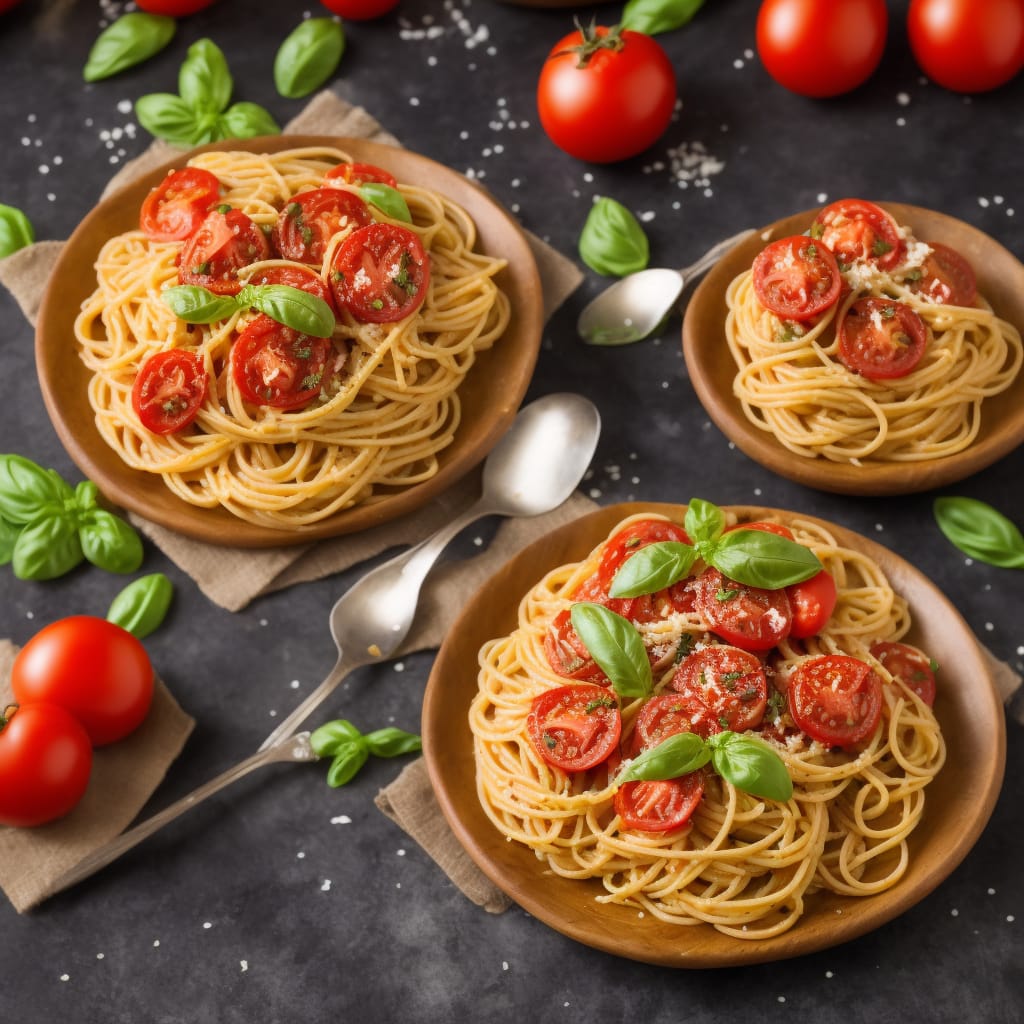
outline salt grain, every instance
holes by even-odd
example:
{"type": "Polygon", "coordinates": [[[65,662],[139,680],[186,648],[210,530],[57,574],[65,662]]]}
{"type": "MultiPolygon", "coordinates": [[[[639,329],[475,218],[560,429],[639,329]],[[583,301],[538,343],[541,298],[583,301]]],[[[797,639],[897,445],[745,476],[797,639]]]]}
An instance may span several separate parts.
{"type": "Polygon", "coordinates": [[[349,816],[345,815],[340,815],[331,818],[330,821],[331,824],[349,824],[352,820],[349,816]]]}

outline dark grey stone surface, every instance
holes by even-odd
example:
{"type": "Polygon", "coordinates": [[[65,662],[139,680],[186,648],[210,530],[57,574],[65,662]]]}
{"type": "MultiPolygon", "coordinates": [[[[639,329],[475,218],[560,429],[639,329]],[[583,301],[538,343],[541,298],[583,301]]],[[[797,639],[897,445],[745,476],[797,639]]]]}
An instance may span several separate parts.
{"type": "MultiPolygon", "coordinates": [[[[373,807],[372,796],[399,772],[396,762],[376,761],[347,789],[328,790],[315,767],[266,769],[155,837],[106,872],[23,917],[0,901],[0,1020],[14,1024],[54,1020],[102,1024],[323,1021],[817,1021],[1021,1021],[1024,886],[1015,847],[1024,831],[1024,736],[1010,723],[1006,785],[990,825],[972,853],[932,895],[873,935],[793,961],[733,970],[673,971],[622,960],[573,943],[517,909],[491,917],[468,903],[423,852],[373,807]]],[[[729,233],[846,195],[907,201],[935,208],[974,224],[1020,255],[1024,247],[1024,76],[997,92],[968,99],[926,83],[912,61],[903,24],[907,2],[892,3],[888,46],[880,70],[863,89],[831,101],[804,100],[771,83],[754,54],[754,0],[712,1],[689,27],[661,39],[677,70],[682,110],[661,143],[638,159],[610,167],[583,166],[551,146],[539,126],[534,99],[536,75],[548,48],[572,25],[569,11],[533,11],[488,3],[403,0],[397,12],[377,22],[348,25],[348,50],[331,88],[371,110],[411,148],[476,176],[528,226],[570,257],[593,194],[608,194],[644,212],[655,264],[684,265],[729,233]],[[717,162],[706,186],[677,187],[670,150],[693,152],[699,142],[717,162]]],[[[730,446],[696,401],[680,351],[677,319],[659,340],[621,349],[586,349],[572,330],[580,306],[605,283],[588,271],[586,283],[549,325],[530,395],[574,388],[598,402],[606,426],[587,486],[602,504],[631,498],[761,503],[819,514],[882,540],[939,583],[993,652],[1020,668],[1024,657],[1021,574],[965,562],[932,524],[930,493],[895,499],[851,499],[808,490],[775,477],[730,446]]],[[[96,201],[108,175],[150,141],[143,130],[130,134],[132,99],[172,88],[188,43],[207,35],[225,49],[239,98],[263,103],[284,123],[303,106],[275,94],[271,71],[275,48],[306,8],[222,0],[180,24],[176,41],[151,62],[104,82],[84,86],[79,73],[103,17],[125,9],[121,3],[28,0],[1,19],[0,201],[25,209],[41,238],[65,238],[96,201]]],[[[357,573],[292,589],[232,615],[215,607],[152,547],[144,570],[167,572],[177,587],[171,619],[147,641],[152,658],[198,727],[149,809],[157,809],[252,751],[281,714],[333,663],[327,609],[357,573]]],[[[8,294],[0,289],[0,450],[19,452],[79,479],[47,419],[35,379],[32,332],[8,294]]],[[[0,634],[22,643],[45,622],[76,612],[103,613],[122,581],[91,568],[47,584],[15,581],[3,568],[0,634]]],[[[369,727],[388,722],[416,730],[430,654],[355,675],[331,708],[369,727]]],[[[1021,522],[1024,455],[1021,450],[947,491],[991,501],[1021,522]]]]}

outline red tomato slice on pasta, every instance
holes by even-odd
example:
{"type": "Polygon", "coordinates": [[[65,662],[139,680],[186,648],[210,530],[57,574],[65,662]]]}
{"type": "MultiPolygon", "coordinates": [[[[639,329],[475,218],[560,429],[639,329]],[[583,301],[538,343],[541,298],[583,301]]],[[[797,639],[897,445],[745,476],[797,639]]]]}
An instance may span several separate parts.
{"type": "Polygon", "coordinates": [[[695,582],[696,610],[710,630],[727,642],[747,651],[761,652],[771,649],[790,633],[792,614],[786,590],[768,590],[748,586],[728,579],[717,569],[707,568],[695,582]]]}
{"type": "Polygon", "coordinates": [[[360,227],[371,223],[372,215],[367,205],[358,195],[345,190],[327,187],[296,194],[282,209],[273,230],[274,245],[282,257],[302,263],[318,266],[322,263],[327,246],[333,236],[348,227],[360,227]]]}
{"type": "Polygon", "coordinates": [[[593,659],[572,625],[570,609],[564,609],[553,620],[544,641],[544,650],[548,661],[555,673],[570,679],[606,684],[610,682],[593,659]]]}
{"type": "Polygon", "coordinates": [[[397,181],[394,176],[384,169],[372,164],[357,162],[346,162],[337,165],[325,174],[325,181],[332,181],[339,180],[347,184],[357,185],[365,183],[379,183],[387,185],[393,188],[397,188],[397,181]]]}
{"type": "Polygon", "coordinates": [[[616,696],[600,686],[583,684],[562,686],[545,692],[534,698],[527,719],[527,730],[536,750],[550,764],[565,771],[583,771],[601,764],[617,747],[621,733],[621,717],[616,696]]]}
{"type": "Polygon", "coordinates": [[[617,789],[613,802],[614,810],[619,815],[623,828],[652,832],[669,832],[686,825],[699,804],[703,794],[703,776],[701,772],[693,772],[681,777],[667,780],[647,780],[627,782],[617,789]]]}
{"type": "Polygon", "coordinates": [[[334,305],[332,294],[321,276],[309,266],[294,263],[287,265],[281,264],[267,267],[249,275],[247,283],[258,285],[285,285],[303,290],[321,299],[333,309],[334,305]]]}
{"type": "Polygon", "coordinates": [[[251,403],[282,409],[294,409],[306,405],[320,393],[324,370],[332,348],[328,339],[311,337],[278,323],[269,317],[262,315],[250,323],[234,342],[231,355],[233,377],[244,398],[251,403]]]}
{"type": "Polygon", "coordinates": [[[685,658],[676,670],[671,683],[673,689],[706,707],[715,721],[723,728],[738,731],[754,728],[762,721],[767,701],[767,680],[763,665],[756,656],[736,647],[717,645],[703,648],[685,658]]]}
{"type": "Polygon", "coordinates": [[[168,173],[162,182],[149,192],[141,207],[140,216],[140,228],[147,236],[157,241],[182,241],[195,231],[219,196],[220,182],[212,173],[201,168],[185,167],[168,173]]]}
{"type": "Polygon", "coordinates": [[[806,236],[800,235],[776,240],[764,248],[755,259],[752,269],[754,291],[762,306],[783,320],[806,321],[831,307],[839,297],[843,281],[836,259],[825,245],[806,236]]]}
{"type": "Polygon", "coordinates": [[[196,230],[185,242],[179,258],[178,283],[203,287],[217,294],[237,294],[242,286],[236,272],[243,267],[270,257],[270,245],[262,229],[241,211],[231,208],[219,208],[209,212],[196,230]]]}
{"type": "Polygon", "coordinates": [[[790,712],[797,725],[810,737],[830,746],[851,749],[871,736],[879,725],[882,705],[882,680],[867,663],[846,655],[828,655],[808,660],[797,667],[790,678],[787,692],[790,712]]]}
{"type": "Polygon", "coordinates": [[[819,634],[828,622],[837,602],[837,589],[834,579],[827,570],[822,569],[818,574],[803,582],[791,585],[786,590],[792,611],[791,638],[804,639],[819,634]]]}
{"type": "Polygon", "coordinates": [[[772,533],[790,540],[794,540],[794,534],[789,528],[782,524],[765,521],[753,521],[755,522],[739,523],[725,527],[723,532],[727,533],[743,529],[757,530],[772,533]]]}
{"type": "Polygon", "coordinates": [[[179,432],[193,422],[206,396],[208,388],[208,374],[198,353],[177,349],[157,353],[147,358],[141,366],[132,387],[132,406],[143,426],[152,433],[163,435],[179,432]]]}
{"type": "Polygon", "coordinates": [[[634,725],[634,747],[636,751],[656,746],[670,736],[682,733],[694,733],[705,739],[721,730],[721,726],[713,712],[701,701],[682,693],[671,692],[652,697],[641,707],[634,725]]]}
{"type": "Polygon", "coordinates": [[[942,243],[928,242],[931,252],[926,258],[921,268],[920,276],[906,282],[910,290],[934,302],[965,307],[974,305],[977,298],[977,284],[975,274],[970,264],[958,251],[942,243]]]}
{"type": "Polygon", "coordinates": [[[936,693],[936,681],[931,659],[918,649],[909,645],[897,642],[879,642],[871,647],[870,652],[886,669],[893,677],[898,679],[908,688],[918,695],[923,702],[930,706],[934,704],[936,693]]]}
{"type": "Polygon", "coordinates": [[[928,339],[928,329],[918,314],[906,304],[885,298],[870,296],[856,300],[848,307],[838,328],[839,341],[838,357],[847,368],[871,380],[882,380],[900,378],[912,372],[924,355],[928,339]]]}
{"type": "Polygon", "coordinates": [[[905,251],[905,246],[895,219],[882,208],[871,202],[857,199],[845,199],[830,204],[819,213],[810,229],[811,237],[822,241],[832,252],[840,264],[852,264],[859,259],[872,263],[882,270],[891,270],[901,262],[905,251]]]}
{"type": "Polygon", "coordinates": [[[667,520],[653,519],[643,519],[632,523],[616,533],[605,543],[599,562],[597,573],[598,583],[606,590],[611,587],[615,575],[623,563],[640,549],[653,543],[671,541],[689,544],[690,540],[684,529],[680,526],[667,520]]]}

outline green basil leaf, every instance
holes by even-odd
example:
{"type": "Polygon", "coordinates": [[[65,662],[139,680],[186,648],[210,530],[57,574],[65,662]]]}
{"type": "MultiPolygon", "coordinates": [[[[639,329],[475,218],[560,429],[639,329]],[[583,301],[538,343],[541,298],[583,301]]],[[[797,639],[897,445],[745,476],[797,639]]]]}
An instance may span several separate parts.
{"type": "Polygon", "coordinates": [[[15,543],[21,531],[21,527],[0,518],[0,565],[6,565],[12,560],[15,543]]]}
{"type": "Polygon", "coordinates": [[[310,737],[310,743],[313,750],[319,757],[334,756],[343,745],[356,742],[362,737],[362,733],[350,721],[342,719],[328,722],[314,730],[310,737]]]}
{"type": "Polygon", "coordinates": [[[244,288],[245,301],[254,308],[282,324],[309,336],[327,338],[333,334],[336,324],[334,313],[324,300],[301,289],[285,285],[258,285],[244,288]]]}
{"type": "Polygon", "coordinates": [[[359,186],[359,194],[366,202],[375,206],[391,218],[408,223],[412,223],[412,217],[404,196],[396,189],[383,183],[367,182],[359,186]]]}
{"type": "Polygon", "coordinates": [[[76,524],[72,517],[62,514],[44,516],[24,527],[16,539],[12,553],[12,568],[15,576],[21,579],[46,580],[62,576],[81,562],[83,553],[76,524]]]}
{"type": "Polygon", "coordinates": [[[83,73],[84,81],[91,82],[107,78],[148,59],[163,49],[173,38],[177,26],[174,18],[138,12],[124,14],[111,24],[98,36],[91,49],[83,73]]]}
{"type": "Polygon", "coordinates": [[[0,258],[3,258],[33,243],[35,239],[33,226],[25,214],[20,210],[14,207],[0,203],[0,258]]]}
{"type": "Polygon", "coordinates": [[[345,35],[340,21],[326,17],[311,17],[301,22],[285,39],[279,48],[274,61],[274,79],[277,90],[282,96],[295,99],[305,96],[322,86],[335,73],[345,48],[345,35]]]}
{"type": "Polygon", "coordinates": [[[211,39],[202,38],[191,45],[179,71],[178,83],[181,100],[196,112],[218,114],[227,108],[233,89],[233,81],[223,52],[211,39]]]}
{"type": "Polygon", "coordinates": [[[711,761],[716,772],[737,788],[756,796],[776,801],[786,801],[792,796],[793,785],[785,764],[777,753],[764,742],[747,735],[724,731],[709,738],[708,743],[711,748],[711,761]]]}
{"type": "Polygon", "coordinates": [[[161,293],[161,299],[177,317],[188,323],[197,324],[207,324],[227,319],[241,307],[235,296],[225,295],[218,295],[200,286],[188,285],[178,285],[165,288],[161,293]]]}
{"type": "Polygon", "coordinates": [[[0,459],[0,517],[15,525],[25,525],[37,519],[42,513],[53,514],[63,512],[65,502],[72,494],[70,488],[54,471],[45,469],[28,459],[15,454],[1,454],[0,459]]]}
{"type": "Polygon", "coordinates": [[[81,482],[75,487],[74,494],[74,504],[79,511],[86,511],[97,506],[98,502],[98,489],[96,485],[90,481],[86,480],[81,482]]]}
{"type": "Polygon", "coordinates": [[[421,736],[392,727],[387,727],[364,735],[370,752],[376,756],[390,758],[422,750],[421,736]]]}
{"type": "Polygon", "coordinates": [[[249,102],[237,102],[230,107],[217,119],[216,138],[248,138],[258,136],[280,134],[280,128],[269,112],[259,105],[249,102]]]}
{"type": "MultiPolygon", "coordinates": [[[[154,93],[142,96],[135,102],[135,114],[140,125],[152,135],[178,146],[189,147],[199,144],[203,141],[210,141],[208,124],[209,117],[203,118],[178,96],[168,93],[154,93]]],[[[216,125],[216,115],[212,115],[212,123],[216,125]]]]}
{"type": "Polygon", "coordinates": [[[100,508],[94,508],[79,515],[79,536],[85,557],[96,566],[110,572],[124,574],[135,572],[142,563],[144,553],[141,540],[138,534],[125,520],[100,508]]]}
{"type": "Polygon", "coordinates": [[[724,514],[720,508],[712,503],[698,498],[692,498],[689,503],[684,519],[684,527],[688,535],[697,546],[713,543],[722,535],[725,524],[724,514]]]}
{"type": "Polygon", "coordinates": [[[616,200],[606,197],[596,199],[590,210],[579,239],[579,253],[585,263],[600,274],[621,277],[645,268],[649,259],[649,243],[645,232],[632,212],[616,200]]]}
{"type": "Polygon", "coordinates": [[[173,596],[173,585],[167,576],[159,572],[140,577],[129,584],[116,595],[106,615],[107,620],[120,626],[140,639],[149,635],[161,625],[165,618],[173,596]]]}
{"type": "Polygon", "coordinates": [[[933,505],[933,513],[940,530],[953,545],[972,558],[1004,568],[1024,568],[1024,536],[1014,523],[989,504],[973,498],[951,496],[937,498],[933,505]]]}
{"type": "Polygon", "coordinates": [[[668,541],[652,543],[640,549],[623,563],[614,576],[609,593],[611,597],[633,597],[654,593],[672,585],[687,576],[697,556],[696,550],[692,546],[679,542],[668,541]]]}
{"type": "Polygon", "coordinates": [[[766,531],[739,529],[722,535],[706,558],[709,562],[731,580],[758,588],[776,590],[808,579],[820,572],[823,567],[816,555],[807,547],[789,539],[766,531]]]}
{"type": "Polygon", "coordinates": [[[645,697],[650,693],[653,684],[651,667],[641,638],[631,622],[602,605],[588,602],[579,602],[571,605],[570,616],[574,628],[594,660],[609,678],[616,693],[626,698],[645,697]]]}
{"type": "Polygon", "coordinates": [[[675,30],[687,24],[703,5],[704,0],[628,0],[624,8],[620,22],[622,28],[640,32],[651,36],[675,30]]]}
{"type": "Polygon", "coordinates": [[[678,733],[670,736],[654,747],[642,751],[614,780],[617,785],[631,781],[673,779],[699,769],[711,759],[711,751],[703,739],[695,733],[678,733]]]}
{"type": "Polygon", "coordinates": [[[335,788],[345,785],[355,776],[365,763],[369,755],[369,751],[364,738],[360,736],[359,740],[341,745],[337,751],[328,770],[327,779],[328,785],[335,788]]]}

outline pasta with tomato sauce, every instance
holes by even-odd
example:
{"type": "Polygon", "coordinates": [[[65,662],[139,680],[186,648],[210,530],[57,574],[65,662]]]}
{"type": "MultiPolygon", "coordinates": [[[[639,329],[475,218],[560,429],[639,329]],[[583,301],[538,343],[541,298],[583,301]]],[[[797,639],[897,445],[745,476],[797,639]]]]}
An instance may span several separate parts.
{"type": "Polygon", "coordinates": [[[774,531],[813,551],[823,568],[806,581],[768,592],[733,581],[697,559],[687,575],[672,585],[637,598],[610,597],[611,583],[629,556],[650,545],[688,543],[684,528],[659,515],[626,518],[585,560],[550,570],[520,602],[517,629],[484,645],[479,654],[478,692],[469,712],[481,806],[499,832],[532,850],[548,872],[568,879],[596,880],[595,900],[624,905],[681,927],[704,923],[741,940],[777,936],[795,925],[821,889],[851,896],[872,896],[896,884],[909,864],[908,838],[924,813],[926,787],[943,765],[946,747],[931,705],[935,695],[934,664],[903,639],[912,626],[908,608],[873,559],[840,544],[822,524],[794,517],[745,525],[744,537],[774,531]],[[781,798],[754,795],[759,786],[710,763],[672,778],[673,767],[643,781],[617,782],[644,754],[667,751],[681,733],[693,733],[718,750],[727,747],[785,768],[792,794],[781,798]],[[651,668],[649,692],[619,691],[573,629],[569,612],[582,604],[599,604],[633,625],[651,668]]]}
{"type": "Polygon", "coordinates": [[[494,279],[506,261],[475,252],[476,227],[464,209],[430,189],[395,180],[386,169],[356,162],[338,148],[312,147],[270,153],[208,152],[195,156],[152,191],[143,204],[139,228],[108,240],[97,258],[97,289],[85,303],[74,324],[81,357],[92,374],[89,395],[100,434],[130,467],[159,475],[176,496],[200,508],[221,506],[246,521],[283,530],[312,524],[353,505],[372,502],[436,474],[438,453],[451,443],[460,421],[459,386],[479,352],[495,344],[509,323],[509,301],[494,279]],[[189,323],[167,301],[175,291],[188,307],[189,323]]]}

